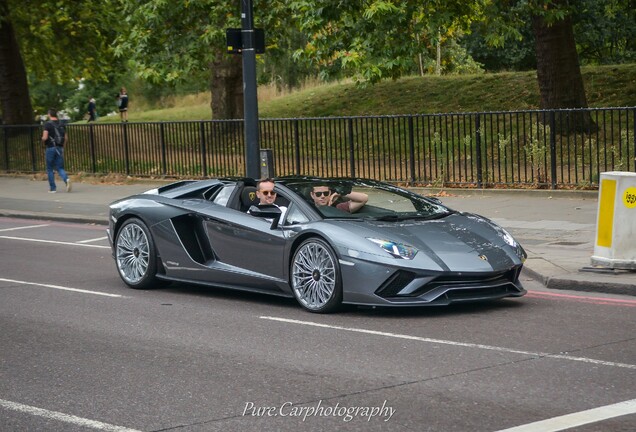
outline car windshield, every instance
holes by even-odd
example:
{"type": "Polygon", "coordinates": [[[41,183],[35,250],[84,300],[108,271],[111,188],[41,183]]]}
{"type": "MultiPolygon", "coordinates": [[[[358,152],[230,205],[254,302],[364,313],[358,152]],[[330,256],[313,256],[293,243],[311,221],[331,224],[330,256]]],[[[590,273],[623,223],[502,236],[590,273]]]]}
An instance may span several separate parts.
{"type": "Polygon", "coordinates": [[[454,212],[441,204],[409,191],[385,183],[356,180],[331,180],[314,179],[286,183],[286,185],[318,210],[324,218],[333,219],[368,219],[386,221],[397,221],[413,219],[422,219],[427,220],[445,217],[454,212]]]}

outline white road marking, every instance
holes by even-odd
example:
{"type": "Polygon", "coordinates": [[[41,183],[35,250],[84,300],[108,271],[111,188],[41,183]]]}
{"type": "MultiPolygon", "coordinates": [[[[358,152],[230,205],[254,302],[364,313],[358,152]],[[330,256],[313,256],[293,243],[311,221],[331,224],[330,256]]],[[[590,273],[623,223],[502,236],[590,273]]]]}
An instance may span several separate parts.
{"type": "Polygon", "coordinates": [[[18,237],[4,236],[0,236],[0,239],[4,239],[35,242],[48,243],[62,245],[68,245],[75,246],[88,247],[95,248],[110,249],[110,246],[105,246],[95,245],[76,243],[56,241],[39,239],[26,238],[18,237]]]}
{"type": "Polygon", "coordinates": [[[537,358],[546,358],[561,359],[580,362],[632,369],[636,370],[636,365],[598,360],[594,359],[558,354],[526,351],[494,346],[428,338],[402,334],[363,329],[323,324],[314,322],[289,319],[276,317],[261,316],[258,318],[269,320],[295,324],[326,328],[374,335],[432,343],[480,349],[525,355],[537,358]]]}
{"type": "Polygon", "coordinates": [[[14,280],[10,279],[0,278],[0,282],[5,282],[21,284],[37,286],[55,289],[75,292],[89,294],[111,297],[120,298],[125,298],[121,295],[92,291],[67,287],[55,285],[38,283],[25,281],[14,280]]]}
{"type": "Polygon", "coordinates": [[[14,402],[0,399],[0,406],[10,410],[26,413],[32,415],[39,416],[48,419],[69,423],[83,427],[95,429],[102,431],[115,432],[141,432],[137,430],[92,420],[58,412],[35,407],[14,402]]]}
{"type": "Polygon", "coordinates": [[[81,244],[87,243],[104,240],[109,238],[106,236],[101,237],[92,239],[85,240],[75,242],[81,244]]]}
{"type": "Polygon", "coordinates": [[[39,225],[23,226],[11,228],[0,229],[0,232],[10,231],[24,229],[34,228],[45,227],[50,226],[50,224],[43,224],[39,225]]]}
{"type": "Polygon", "coordinates": [[[636,399],[634,399],[610,405],[604,406],[540,421],[503,430],[497,432],[557,432],[575,427],[597,422],[612,418],[636,413],[636,399]]]}

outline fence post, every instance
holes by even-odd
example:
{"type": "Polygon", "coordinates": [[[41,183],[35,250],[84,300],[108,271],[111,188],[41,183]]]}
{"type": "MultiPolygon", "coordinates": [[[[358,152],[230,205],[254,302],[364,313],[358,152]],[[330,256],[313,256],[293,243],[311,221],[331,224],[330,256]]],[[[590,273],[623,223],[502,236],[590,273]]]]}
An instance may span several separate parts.
{"type": "Polygon", "coordinates": [[[415,171],[415,159],[414,136],[414,125],[413,116],[409,116],[408,120],[409,136],[409,158],[410,162],[409,167],[411,175],[410,181],[412,187],[415,183],[416,176],[415,171]]]}
{"type": "Polygon", "coordinates": [[[96,174],[97,173],[96,162],[96,155],[94,139],[94,134],[93,125],[92,122],[89,126],[89,143],[90,151],[91,163],[92,173],[96,174]]]}
{"type": "Polygon", "coordinates": [[[5,164],[5,170],[8,171],[9,169],[9,160],[8,139],[8,129],[7,127],[3,127],[4,137],[3,141],[4,143],[5,164]]]}
{"type": "Polygon", "coordinates": [[[162,121],[160,124],[160,144],[161,148],[162,168],[162,173],[165,177],[167,174],[167,157],[166,152],[165,137],[164,124],[162,121]]]}
{"type": "Polygon", "coordinates": [[[347,122],[348,128],[348,139],[349,149],[350,169],[351,177],[354,178],[356,177],[355,154],[354,151],[354,146],[353,123],[353,119],[349,117],[347,122]]]}
{"type": "Polygon", "coordinates": [[[32,172],[36,173],[36,160],[35,149],[34,130],[36,130],[32,127],[30,128],[31,136],[30,142],[31,144],[31,154],[32,168],[32,172]]]}
{"type": "Polygon", "coordinates": [[[123,132],[124,149],[125,155],[125,165],[126,175],[129,176],[130,174],[130,166],[129,153],[129,149],[127,133],[127,122],[124,122],[123,124],[122,122],[123,132]]]}
{"type": "Polygon", "coordinates": [[[205,125],[203,121],[201,121],[200,124],[200,142],[202,162],[202,173],[204,178],[207,177],[207,161],[205,141],[205,125]]]}
{"type": "Polygon", "coordinates": [[[300,162],[300,150],[299,127],[299,120],[295,118],[294,123],[294,133],[295,155],[296,175],[300,175],[301,173],[300,162]]]}
{"type": "Polygon", "coordinates": [[[483,188],[483,175],[482,162],[481,139],[481,134],[480,115],[476,113],[475,125],[475,129],[476,133],[475,138],[477,174],[477,184],[478,188],[483,188]]]}
{"type": "Polygon", "coordinates": [[[557,189],[556,180],[557,175],[556,154],[556,118],[555,111],[551,109],[550,114],[550,149],[551,163],[550,161],[551,169],[551,189],[557,189]]]}

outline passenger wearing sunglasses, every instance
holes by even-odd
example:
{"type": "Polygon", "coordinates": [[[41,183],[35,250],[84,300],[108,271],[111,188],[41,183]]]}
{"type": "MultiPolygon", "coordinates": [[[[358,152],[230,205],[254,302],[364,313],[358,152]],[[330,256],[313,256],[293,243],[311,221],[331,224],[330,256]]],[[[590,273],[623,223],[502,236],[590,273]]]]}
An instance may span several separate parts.
{"type": "Polygon", "coordinates": [[[345,212],[354,213],[361,209],[368,202],[368,195],[360,192],[351,192],[345,195],[341,195],[337,192],[332,190],[327,186],[322,185],[320,186],[314,186],[310,194],[314,202],[318,206],[333,206],[345,212]],[[345,199],[347,201],[337,201],[341,198],[345,199]]]}
{"type": "Polygon", "coordinates": [[[269,178],[265,179],[261,180],[257,183],[256,195],[259,199],[258,205],[263,205],[267,204],[272,205],[276,205],[281,211],[281,215],[279,220],[282,222],[286,211],[287,211],[287,207],[274,204],[278,194],[274,191],[275,185],[274,181],[269,178]]]}

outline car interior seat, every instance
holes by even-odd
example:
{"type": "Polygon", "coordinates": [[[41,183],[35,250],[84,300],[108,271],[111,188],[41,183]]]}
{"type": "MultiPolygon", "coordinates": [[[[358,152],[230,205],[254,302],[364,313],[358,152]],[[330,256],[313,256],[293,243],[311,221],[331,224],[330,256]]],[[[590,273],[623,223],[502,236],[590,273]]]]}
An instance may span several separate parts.
{"type": "Polygon", "coordinates": [[[245,186],[241,192],[240,199],[240,211],[247,212],[252,205],[256,205],[260,202],[256,194],[256,186],[245,186]]]}

